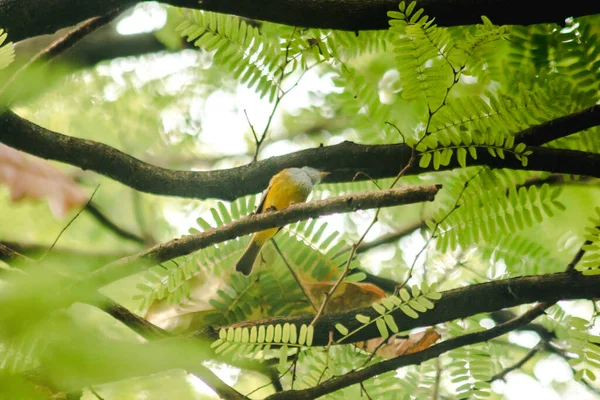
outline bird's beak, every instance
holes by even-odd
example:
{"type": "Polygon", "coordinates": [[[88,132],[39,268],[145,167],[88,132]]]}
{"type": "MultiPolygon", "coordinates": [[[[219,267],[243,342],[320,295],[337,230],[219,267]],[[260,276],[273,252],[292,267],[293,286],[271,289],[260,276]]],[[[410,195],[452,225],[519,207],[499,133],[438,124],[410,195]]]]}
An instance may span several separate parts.
{"type": "Polygon", "coordinates": [[[322,179],[329,175],[331,173],[329,172],[320,172],[320,178],[322,179]]]}

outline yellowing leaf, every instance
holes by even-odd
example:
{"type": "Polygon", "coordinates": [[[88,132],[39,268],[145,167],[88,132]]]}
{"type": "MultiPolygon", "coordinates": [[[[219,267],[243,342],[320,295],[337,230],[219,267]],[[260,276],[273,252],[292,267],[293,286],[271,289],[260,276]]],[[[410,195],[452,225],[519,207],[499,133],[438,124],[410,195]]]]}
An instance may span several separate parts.
{"type": "Polygon", "coordinates": [[[400,338],[395,335],[393,335],[388,338],[379,338],[357,343],[354,345],[371,353],[376,350],[376,354],[382,357],[389,359],[402,355],[410,354],[425,350],[439,340],[441,336],[435,329],[430,328],[422,332],[412,334],[407,338],[400,338]]]}

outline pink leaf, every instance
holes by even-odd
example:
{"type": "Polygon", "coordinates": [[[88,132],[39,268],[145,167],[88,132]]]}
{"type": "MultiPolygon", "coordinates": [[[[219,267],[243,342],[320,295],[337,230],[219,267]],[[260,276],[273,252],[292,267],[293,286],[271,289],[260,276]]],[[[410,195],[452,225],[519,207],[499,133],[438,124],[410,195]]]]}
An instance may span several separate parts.
{"type": "Polygon", "coordinates": [[[85,193],[75,184],[71,178],[65,175],[47,161],[33,157],[0,143],[0,183],[6,184],[10,191],[12,201],[16,202],[22,199],[48,199],[52,213],[58,217],[62,217],[72,208],[84,204],[87,200],[85,193]]]}

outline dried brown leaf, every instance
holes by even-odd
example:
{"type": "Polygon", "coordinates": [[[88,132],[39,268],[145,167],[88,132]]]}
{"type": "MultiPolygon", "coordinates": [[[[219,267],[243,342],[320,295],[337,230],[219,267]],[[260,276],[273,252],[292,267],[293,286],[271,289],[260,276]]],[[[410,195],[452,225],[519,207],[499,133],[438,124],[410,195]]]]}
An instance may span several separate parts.
{"type": "Polygon", "coordinates": [[[48,199],[52,213],[56,216],[62,217],[72,208],[85,204],[87,197],[83,191],[74,183],[72,179],[65,175],[47,161],[33,157],[0,143],[0,183],[6,184],[10,191],[11,200],[15,202],[25,199],[48,199]]]}

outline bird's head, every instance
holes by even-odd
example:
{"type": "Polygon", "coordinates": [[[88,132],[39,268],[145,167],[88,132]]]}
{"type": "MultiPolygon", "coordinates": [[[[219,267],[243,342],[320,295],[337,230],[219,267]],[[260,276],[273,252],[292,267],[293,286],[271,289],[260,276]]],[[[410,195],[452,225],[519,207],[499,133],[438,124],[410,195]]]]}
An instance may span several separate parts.
{"type": "Polygon", "coordinates": [[[329,174],[330,173],[326,172],[320,171],[314,168],[305,166],[301,168],[302,171],[308,175],[313,185],[315,185],[319,183],[323,178],[329,174]]]}

